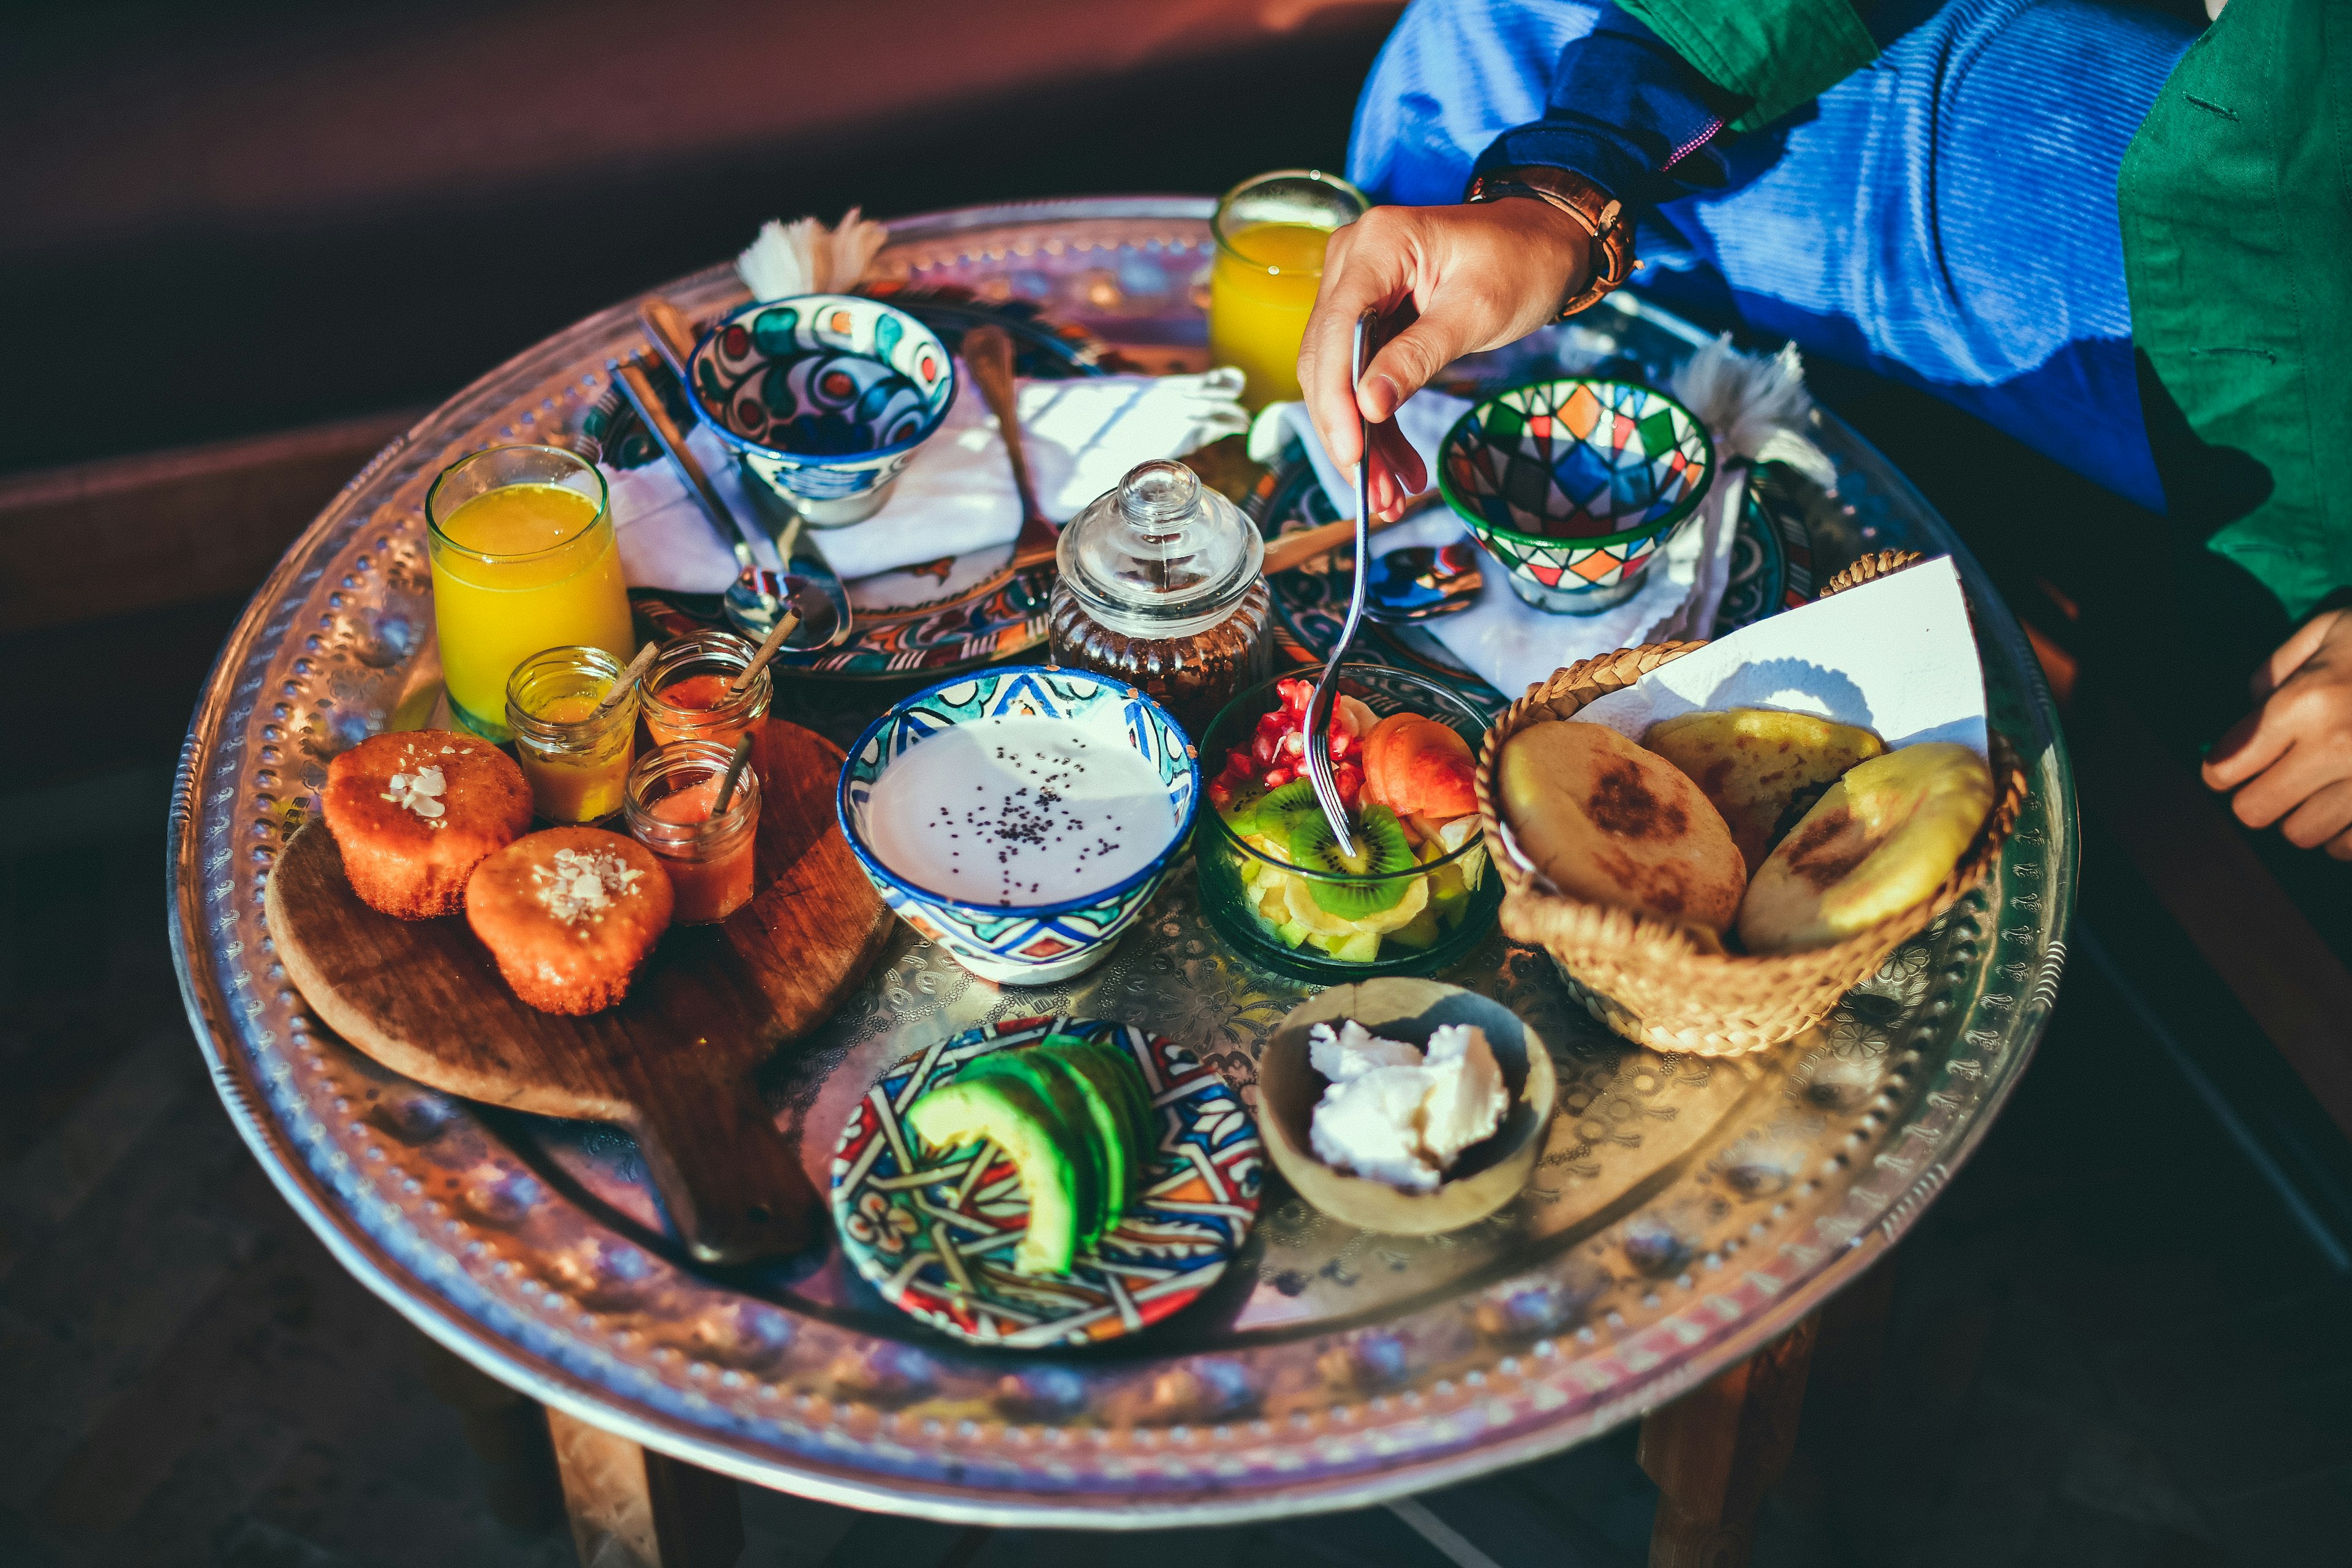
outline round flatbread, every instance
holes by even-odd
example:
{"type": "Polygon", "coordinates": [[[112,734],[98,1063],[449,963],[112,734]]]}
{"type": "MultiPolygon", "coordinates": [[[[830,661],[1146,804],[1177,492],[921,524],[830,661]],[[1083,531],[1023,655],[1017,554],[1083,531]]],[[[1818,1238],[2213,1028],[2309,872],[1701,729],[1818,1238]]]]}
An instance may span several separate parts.
{"type": "Polygon", "coordinates": [[[1985,761],[1965,746],[1950,742],[1910,745],[1856,764],[1833,784],[1777,847],[1758,871],[1740,917],[1741,940],[1753,953],[1825,947],[1859,933],[1929,899],[1953,871],[1982,826],[1993,803],[1992,777],[1985,761]]]}
{"type": "Polygon", "coordinates": [[[1538,723],[1513,734],[1503,749],[1499,769],[1504,816],[1516,841],[1536,868],[1564,895],[1594,903],[1622,907],[1721,933],[1737,915],[1746,883],[1745,865],[1721,815],[1692,781],[1667,762],[1605,726],[1574,721],[1538,723]]]}

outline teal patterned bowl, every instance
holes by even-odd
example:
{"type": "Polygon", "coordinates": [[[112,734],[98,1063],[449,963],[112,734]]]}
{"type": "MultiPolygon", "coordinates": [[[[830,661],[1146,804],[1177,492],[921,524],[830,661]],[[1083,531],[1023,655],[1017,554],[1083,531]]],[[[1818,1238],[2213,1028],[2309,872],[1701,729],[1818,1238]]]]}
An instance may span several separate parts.
{"type": "Polygon", "coordinates": [[[688,375],[702,416],[716,436],[737,452],[745,467],[815,527],[845,526],[877,511],[918,447],[938,429],[957,392],[954,362],[940,338],[915,317],[878,300],[853,295],[814,294],[755,303],[725,317],[696,347],[688,375]]]}
{"type": "Polygon", "coordinates": [[[837,791],[837,814],[853,853],[889,908],[974,974],[1000,984],[1048,984],[1068,979],[1097,963],[1150,901],[1190,842],[1202,783],[1192,748],[1181,728],[1162,707],[1125,681],[1078,670],[1017,665],[988,669],[927,689],[899,701],[866,730],[848,752],[837,791]],[[871,847],[875,785],[894,763],[929,739],[953,726],[997,717],[1070,721],[1094,738],[1134,751],[1150,764],[1161,782],[1175,826],[1170,841],[1143,869],[1083,897],[1028,907],[971,902],[918,884],[886,865],[871,847]]]}
{"type": "Polygon", "coordinates": [[[1705,427],[1690,411],[1664,393],[1633,383],[1572,377],[1510,389],[1474,405],[1449,431],[1438,450],[1438,480],[1442,496],[1485,548],[1504,564],[1511,588],[1525,601],[1547,611],[1576,615],[1599,613],[1636,594],[1654,555],[1696,512],[1715,470],[1715,451],[1705,427]]]}

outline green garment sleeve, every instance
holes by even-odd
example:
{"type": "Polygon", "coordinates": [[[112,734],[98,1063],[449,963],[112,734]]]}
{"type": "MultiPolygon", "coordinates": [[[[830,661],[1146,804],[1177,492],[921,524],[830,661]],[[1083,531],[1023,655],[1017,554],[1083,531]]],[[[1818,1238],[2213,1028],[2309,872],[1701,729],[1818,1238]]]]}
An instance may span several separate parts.
{"type": "Polygon", "coordinates": [[[1750,101],[1751,107],[1732,124],[1735,132],[1756,130],[1811,100],[1877,58],[1879,51],[1850,0],[1617,0],[1620,8],[1643,21],[1712,84],[1750,101]]]}
{"type": "Polygon", "coordinates": [[[2126,153],[2117,183],[2127,286],[2145,416],[2169,514],[2269,588],[2291,616],[2300,617],[2333,592],[2352,584],[2352,0],[2233,0],[2176,67],[2126,153]]]}

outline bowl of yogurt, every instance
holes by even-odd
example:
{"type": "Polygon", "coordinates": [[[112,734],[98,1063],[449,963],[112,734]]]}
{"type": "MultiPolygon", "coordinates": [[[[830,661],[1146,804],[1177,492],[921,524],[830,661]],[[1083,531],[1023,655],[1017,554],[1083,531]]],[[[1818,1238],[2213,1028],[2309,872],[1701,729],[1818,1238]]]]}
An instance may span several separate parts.
{"type": "Polygon", "coordinates": [[[837,788],[837,810],[846,840],[887,906],[971,973],[997,984],[1055,984],[1097,964],[1155,895],[1192,829],[1202,782],[1194,752],[1181,728],[1159,704],[1125,681],[1084,671],[1011,666],[949,680],[902,700],[867,728],[850,750],[837,788]]]}

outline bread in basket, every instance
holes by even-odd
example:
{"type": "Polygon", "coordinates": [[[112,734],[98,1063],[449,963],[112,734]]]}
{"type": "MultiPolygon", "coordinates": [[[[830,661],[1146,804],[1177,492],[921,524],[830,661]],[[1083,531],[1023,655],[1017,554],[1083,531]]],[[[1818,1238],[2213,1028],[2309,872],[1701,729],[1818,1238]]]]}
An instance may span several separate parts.
{"type": "MultiPolygon", "coordinates": [[[[1586,704],[1704,645],[1664,642],[1599,656],[1558,671],[1506,710],[1486,734],[1478,764],[1476,794],[1483,828],[1506,889],[1500,920],[1507,936],[1548,950],[1578,998],[1606,1027],[1629,1039],[1664,1052],[1730,1057],[1781,1044],[1820,1021],[1846,993],[1878,971],[1891,954],[1978,883],[1996,859],[2027,798],[2027,777],[2014,752],[1998,733],[1989,735],[1995,801],[1981,829],[1943,884],[1926,900],[1834,945],[1806,951],[1755,955],[1717,951],[1679,924],[1622,909],[1588,903],[1550,891],[1510,852],[1499,818],[1498,763],[1505,742],[1529,725],[1570,719],[1586,704]]],[[[1822,598],[1922,560],[1917,553],[1887,552],[1864,559],[1832,579],[1822,598]]]]}

